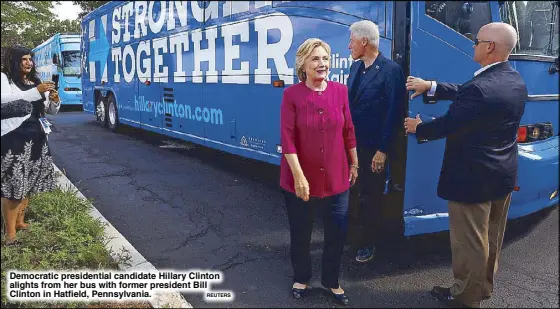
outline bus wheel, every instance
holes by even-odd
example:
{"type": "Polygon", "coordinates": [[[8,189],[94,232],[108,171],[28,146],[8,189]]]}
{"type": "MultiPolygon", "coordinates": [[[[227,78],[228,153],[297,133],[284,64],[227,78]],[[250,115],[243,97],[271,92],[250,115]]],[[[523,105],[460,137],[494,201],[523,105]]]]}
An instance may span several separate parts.
{"type": "Polygon", "coordinates": [[[107,126],[106,107],[107,105],[102,95],[99,95],[96,104],[96,115],[97,121],[102,127],[106,127],[107,126]]]}
{"type": "Polygon", "coordinates": [[[119,123],[118,116],[118,111],[115,99],[114,99],[113,95],[109,95],[108,97],[107,104],[108,108],[107,109],[107,120],[108,126],[111,131],[116,132],[118,128],[119,123]]]}

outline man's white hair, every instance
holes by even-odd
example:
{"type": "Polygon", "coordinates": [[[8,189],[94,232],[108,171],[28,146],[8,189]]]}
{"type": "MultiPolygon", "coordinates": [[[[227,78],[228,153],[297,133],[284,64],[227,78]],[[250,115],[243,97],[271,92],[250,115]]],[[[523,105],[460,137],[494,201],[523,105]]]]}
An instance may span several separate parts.
{"type": "Polygon", "coordinates": [[[367,39],[369,44],[371,44],[377,48],[379,48],[379,39],[380,37],[378,27],[376,24],[368,20],[364,20],[352,24],[349,29],[356,39],[360,39],[365,38],[367,39]]]}

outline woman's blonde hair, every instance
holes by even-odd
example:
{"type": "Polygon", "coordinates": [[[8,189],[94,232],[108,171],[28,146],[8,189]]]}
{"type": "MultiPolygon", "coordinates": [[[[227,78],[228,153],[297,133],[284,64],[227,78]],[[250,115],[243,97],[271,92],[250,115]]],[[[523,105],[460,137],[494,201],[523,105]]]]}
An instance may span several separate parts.
{"type": "Polygon", "coordinates": [[[330,59],[331,49],[329,45],[323,41],[317,38],[310,38],[303,42],[299,47],[296,54],[296,69],[297,75],[300,81],[306,82],[306,76],[304,66],[305,61],[310,55],[315,48],[320,46],[324,48],[329,56],[329,61],[330,59]]]}

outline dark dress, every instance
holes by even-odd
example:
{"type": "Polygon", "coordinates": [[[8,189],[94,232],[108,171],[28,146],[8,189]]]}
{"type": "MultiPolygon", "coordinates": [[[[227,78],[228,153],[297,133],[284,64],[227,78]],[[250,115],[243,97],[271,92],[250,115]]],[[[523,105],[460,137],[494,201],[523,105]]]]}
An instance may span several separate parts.
{"type": "MultiPolygon", "coordinates": [[[[1,137],[1,198],[21,200],[27,198],[32,194],[54,190],[56,186],[54,175],[53,163],[49,147],[47,141],[47,134],[43,132],[39,119],[40,117],[44,117],[45,111],[44,99],[31,102],[33,111],[31,117],[24,122],[17,128],[1,137]]],[[[36,84],[31,84],[15,83],[23,92],[37,86],[36,84]]]]}

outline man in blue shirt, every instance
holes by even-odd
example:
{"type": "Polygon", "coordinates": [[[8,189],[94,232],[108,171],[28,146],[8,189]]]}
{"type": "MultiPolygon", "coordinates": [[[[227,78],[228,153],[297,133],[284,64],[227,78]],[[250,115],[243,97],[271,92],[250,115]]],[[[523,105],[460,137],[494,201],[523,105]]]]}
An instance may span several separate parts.
{"type": "Polygon", "coordinates": [[[362,61],[355,61],[351,66],[348,80],[350,108],[355,128],[359,161],[361,165],[356,186],[352,190],[352,200],[359,194],[360,206],[360,216],[359,249],[356,258],[357,262],[367,262],[374,257],[375,247],[380,241],[380,229],[382,224],[380,220],[384,197],[383,192],[387,170],[388,158],[393,140],[404,115],[405,81],[403,71],[399,65],[383,56],[379,50],[379,31],[377,25],[370,21],[364,20],[353,24],[350,28],[351,33],[349,47],[353,59],[362,61]]]}

